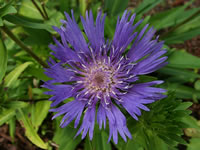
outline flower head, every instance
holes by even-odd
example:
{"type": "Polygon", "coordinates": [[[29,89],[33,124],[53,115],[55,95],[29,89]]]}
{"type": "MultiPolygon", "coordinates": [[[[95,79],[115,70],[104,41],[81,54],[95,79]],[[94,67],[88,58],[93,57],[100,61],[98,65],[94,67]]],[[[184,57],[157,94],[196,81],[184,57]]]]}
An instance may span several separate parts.
{"type": "Polygon", "coordinates": [[[45,94],[54,95],[49,99],[54,102],[50,105],[54,107],[69,97],[74,97],[74,100],[62,105],[62,106],[50,110],[58,113],[52,118],[56,118],[57,116],[64,115],[61,122],[61,127],[64,127],[74,120],[74,127],[76,128],[79,124],[81,117],[84,111],[82,124],[79,129],[76,135],[79,135],[82,131],[82,138],[84,138],[88,131],[90,139],[92,139],[95,122],[96,117],[101,130],[103,124],[105,129],[107,120],[109,123],[109,141],[113,135],[114,142],[117,143],[118,139],[118,132],[126,142],[126,135],[131,139],[131,135],[127,127],[125,117],[118,107],[125,108],[130,115],[135,119],[138,120],[137,116],[141,116],[141,110],[150,111],[144,104],[148,104],[165,97],[161,94],[166,90],[150,86],[152,86],[163,83],[160,81],[156,81],[144,83],[139,83],[138,75],[141,75],[151,73],[165,65],[167,57],[162,56],[166,51],[162,50],[163,42],[158,42],[158,37],[153,40],[152,39],[156,31],[152,28],[147,30],[148,26],[147,24],[139,33],[133,32],[142,21],[142,20],[134,24],[135,14],[131,16],[126,10],[122,17],[118,19],[113,40],[109,41],[104,39],[104,28],[105,14],[102,18],[101,12],[98,13],[95,24],[94,22],[92,12],[86,12],[86,20],[82,16],[81,19],[87,39],[86,40],[76,22],[72,10],[72,18],[66,13],[65,13],[67,20],[61,20],[63,25],[60,28],[54,27],[61,37],[61,42],[60,42],[54,38],[56,45],[49,45],[53,52],[52,54],[60,61],[57,62],[50,58],[49,64],[49,68],[46,69],[46,75],[53,79],[45,82],[44,87],[51,89],[45,94]],[[127,50],[128,45],[132,45],[127,53],[127,50]]]}

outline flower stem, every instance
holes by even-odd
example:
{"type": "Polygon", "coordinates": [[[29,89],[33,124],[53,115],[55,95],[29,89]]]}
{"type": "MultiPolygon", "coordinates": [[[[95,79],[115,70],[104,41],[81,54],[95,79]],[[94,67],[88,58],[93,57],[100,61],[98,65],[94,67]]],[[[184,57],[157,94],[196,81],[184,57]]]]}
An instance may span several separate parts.
{"type": "Polygon", "coordinates": [[[181,26],[188,22],[194,18],[198,15],[200,14],[200,10],[198,11],[188,18],[175,26],[171,28],[167,31],[160,35],[160,37],[161,39],[167,36],[169,33],[174,31],[181,26]]]}
{"type": "Polygon", "coordinates": [[[38,5],[35,1],[36,0],[31,0],[34,5],[37,9],[43,18],[45,20],[49,19],[44,15],[42,11],[38,5]]]}
{"type": "Polygon", "coordinates": [[[43,1],[42,4],[41,3],[43,11],[47,20],[49,20],[49,18],[47,12],[45,8],[45,3],[43,1]]]}
{"type": "Polygon", "coordinates": [[[48,68],[48,65],[34,53],[31,48],[28,47],[14,35],[5,25],[2,27],[1,27],[4,33],[5,32],[14,42],[15,40],[15,43],[21,47],[23,49],[31,56],[40,64],[44,67],[47,68],[48,68]]]}

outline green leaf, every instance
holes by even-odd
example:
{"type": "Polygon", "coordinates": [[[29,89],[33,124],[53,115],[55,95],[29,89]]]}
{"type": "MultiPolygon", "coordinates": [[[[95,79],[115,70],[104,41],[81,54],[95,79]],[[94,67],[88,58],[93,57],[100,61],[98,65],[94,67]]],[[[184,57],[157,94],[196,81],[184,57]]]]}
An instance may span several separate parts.
{"type": "Polygon", "coordinates": [[[14,116],[13,119],[12,117],[9,121],[9,133],[12,138],[12,141],[14,141],[15,135],[16,124],[16,120],[14,116]]]}
{"type": "Polygon", "coordinates": [[[142,0],[144,1],[140,4],[139,5],[136,9],[135,11],[137,15],[138,14],[142,15],[150,10],[163,1],[164,0],[142,0]]]}
{"type": "Polygon", "coordinates": [[[13,1],[13,0],[11,2],[4,6],[5,7],[0,8],[0,17],[2,17],[8,14],[15,13],[17,13],[17,10],[11,5],[13,1]]]}
{"type": "Polygon", "coordinates": [[[200,80],[197,80],[194,85],[195,89],[199,91],[200,91],[200,80]]]}
{"type": "MultiPolygon", "coordinates": [[[[200,78],[200,75],[196,73],[193,71],[188,70],[184,69],[175,68],[169,67],[166,67],[159,69],[158,72],[163,74],[170,75],[174,77],[178,77],[176,78],[180,80],[180,79],[185,81],[189,81],[193,82],[195,79],[200,78]]],[[[177,83],[177,80],[176,81],[177,83]]]]}
{"type": "Polygon", "coordinates": [[[168,67],[169,66],[170,67],[181,68],[196,69],[200,68],[200,58],[197,57],[190,54],[185,51],[181,50],[179,50],[172,52],[172,53],[169,57],[168,59],[169,63],[168,67]]]}
{"type": "Polygon", "coordinates": [[[70,0],[59,0],[60,8],[60,10],[63,14],[64,11],[69,12],[70,10],[70,0]]]}
{"type": "Polygon", "coordinates": [[[15,110],[11,109],[7,109],[5,110],[6,109],[2,110],[2,112],[0,114],[0,126],[11,119],[15,114],[15,110]]]}
{"type": "Polygon", "coordinates": [[[23,125],[25,129],[25,134],[30,141],[34,144],[43,149],[47,149],[48,146],[46,142],[45,144],[43,140],[42,140],[34,129],[33,125],[30,123],[30,119],[28,119],[28,115],[27,117],[21,109],[19,109],[17,115],[17,119],[20,120],[23,125]]]}
{"type": "Polygon", "coordinates": [[[5,77],[5,86],[8,87],[12,86],[12,85],[17,79],[26,68],[31,64],[33,63],[31,62],[27,62],[23,64],[22,64],[17,67],[12,71],[5,77]]]}
{"type": "Polygon", "coordinates": [[[38,29],[43,29],[48,31],[52,33],[54,32],[54,31],[51,26],[51,25],[46,24],[42,23],[38,23],[31,21],[29,21],[31,20],[24,17],[15,15],[7,15],[3,18],[9,22],[13,23],[14,24],[29,28],[38,29]]]}
{"type": "Polygon", "coordinates": [[[31,121],[36,131],[37,131],[42,123],[46,117],[48,113],[50,106],[51,102],[49,101],[40,101],[42,102],[38,102],[34,105],[32,105],[31,121]]]}
{"type": "Polygon", "coordinates": [[[177,34],[178,35],[172,35],[168,37],[164,38],[164,39],[167,45],[168,44],[182,43],[186,40],[188,40],[200,34],[200,28],[198,27],[193,29],[192,29],[186,32],[177,34]]]}
{"type": "Polygon", "coordinates": [[[13,109],[17,109],[26,107],[28,104],[28,103],[20,101],[7,101],[1,105],[4,106],[2,107],[13,109]]]}
{"type": "Polygon", "coordinates": [[[192,106],[193,103],[191,102],[183,102],[185,103],[181,103],[175,110],[183,110],[187,109],[191,106],[192,106]]]}
{"type": "Polygon", "coordinates": [[[93,150],[92,144],[88,136],[87,136],[85,140],[84,147],[84,149],[89,150],[93,150]]]}
{"type": "Polygon", "coordinates": [[[200,98],[200,92],[196,90],[193,88],[186,86],[174,83],[167,83],[169,84],[165,85],[165,88],[170,91],[174,91],[176,95],[177,98],[187,99],[196,98],[200,98]]]}
{"type": "Polygon", "coordinates": [[[193,117],[191,116],[187,116],[183,118],[182,121],[186,124],[187,124],[189,128],[194,128],[199,130],[200,132],[200,125],[198,125],[198,121],[193,117]]]}
{"type": "MultiPolygon", "coordinates": [[[[19,11],[19,15],[23,15],[22,16],[34,19],[44,20],[43,19],[41,15],[37,9],[31,1],[32,0],[22,0],[19,11]]],[[[37,2],[39,1],[35,1],[38,5],[39,6],[41,5],[37,2]]]]}
{"type": "Polygon", "coordinates": [[[193,138],[189,141],[191,142],[187,145],[187,150],[198,150],[200,147],[200,138],[193,138]]]}
{"type": "Polygon", "coordinates": [[[124,11],[124,8],[125,10],[128,6],[128,4],[129,0],[105,0],[105,6],[106,12],[107,12],[113,16],[114,16],[124,11]]]}
{"type": "MultiPolygon", "coordinates": [[[[184,24],[179,27],[174,31],[172,32],[174,33],[170,33],[168,34],[172,36],[182,33],[187,32],[193,29],[200,27],[199,20],[200,22],[200,16],[198,16],[196,17],[184,24]]],[[[189,10],[194,12],[191,13],[193,14],[200,10],[200,8],[198,8],[194,9],[196,8],[189,10]]]]}
{"type": "Polygon", "coordinates": [[[1,69],[0,74],[0,84],[1,82],[1,81],[4,76],[6,72],[7,66],[7,51],[3,41],[2,40],[1,33],[0,35],[0,71],[1,69]]]}
{"type": "Polygon", "coordinates": [[[87,0],[79,0],[79,3],[80,11],[83,17],[85,17],[85,13],[87,8],[88,2],[87,0]]]}
{"type": "Polygon", "coordinates": [[[0,20],[0,27],[3,26],[3,21],[1,17],[0,20]]]}
{"type": "Polygon", "coordinates": [[[59,150],[74,150],[76,146],[80,143],[81,139],[80,136],[79,136],[74,139],[75,133],[76,135],[76,131],[75,129],[68,126],[64,128],[60,128],[60,126],[56,132],[55,133],[55,137],[54,135],[53,141],[57,142],[55,143],[59,145],[59,150]]]}
{"type": "MultiPolygon", "coordinates": [[[[92,142],[92,148],[96,150],[111,150],[111,144],[107,142],[108,138],[108,136],[106,132],[102,130],[100,131],[96,125],[96,127],[94,132],[94,136],[92,142]]],[[[89,138],[88,136],[87,138],[89,138]]]]}
{"type": "Polygon", "coordinates": [[[35,77],[40,80],[46,81],[51,79],[44,74],[44,69],[40,68],[36,68],[29,66],[31,67],[27,68],[26,73],[27,73],[34,76],[35,77]]]}

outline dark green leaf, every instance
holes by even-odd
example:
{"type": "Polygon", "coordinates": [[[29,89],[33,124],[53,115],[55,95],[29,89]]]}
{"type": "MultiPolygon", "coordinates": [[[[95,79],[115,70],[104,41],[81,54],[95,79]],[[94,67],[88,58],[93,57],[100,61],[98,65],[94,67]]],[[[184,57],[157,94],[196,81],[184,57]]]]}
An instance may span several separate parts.
{"type": "Polygon", "coordinates": [[[165,67],[163,68],[158,70],[158,72],[159,72],[163,74],[170,75],[177,78],[175,81],[177,82],[177,79],[181,80],[180,79],[185,81],[189,81],[193,82],[196,78],[200,78],[200,75],[194,72],[195,71],[191,71],[184,69],[175,68],[169,67],[165,67]]]}
{"type": "Polygon", "coordinates": [[[7,15],[3,18],[9,22],[13,23],[14,24],[29,28],[38,29],[43,29],[48,31],[52,33],[53,31],[54,33],[54,31],[51,26],[52,25],[49,25],[41,23],[32,22],[24,17],[20,16],[12,15],[7,15]]]}
{"type": "Polygon", "coordinates": [[[40,80],[46,81],[51,79],[44,74],[44,69],[40,68],[36,68],[29,66],[31,67],[27,68],[26,73],[27,73],[34,76],[35,77],[40,80]]]}
{"type": "Polygon", "coordinates": [[[5,74],[7,67],[7,51],[3,41],[2,40],[1,33],[0,36],[0,71],[1,69],[0,74],[0,84],[1,82],[1,81],[5,74]]]}
{"type": "Polygon", "coordinates": [[[121,12],[123,12],[128,6],[128,1],[130,0],[105,0],[105,8],[108,13],[114,16],[120,13],[121,12]]]}
{"type": "Polygon", "coordinates": [[[108,136],[106,132],[102,130],[100,131],[98,128],[97,130],[98,126],[94,131],[94,136],[92,142],[92,149],[99,150],[111,150],[111,146],[110,143],[107,142],[108,138],[108,136]]]}
{"type": "Polygon", "coordinates": [[[6,102],[2,104],[5,108],[16,109],[22,108],[27,106],[28,104],[28,103],[20,101],[6,101],[6,102]]]}
{"type": "Polygon", "coordinates": [[[167,44],[182,43],[186,40],[188,40],[200,34],[200,28],[198,27],[196,28],[195,28],[183,33],[178,33],[180,34],[170,36],[164,39],[165,40],[167,44]]]}
{"type": "Polygon", "coordinates": [[[161,2],[164,0],[143,0],[143,1],[135,10],[136,14],[138,14],[142,15],[147,12],[153,8],[161,2]]]}
{"type": "Polygon", "coordinates": [[[55,133],[55,137],[54,135],[53,141],[57,142],[55,143],[59,145],[59,150],[74,150],[76,146],[80,143],[81,139],[80,136],[75,138],[74,140],[75,133],[76,135],[76,130],[68,126],[64,128],[60,128],[60,126],[56,132],[55,133]]]}
{"type": "Polygon", "coordinates": [[[176,97],[179,98],[187,99],[196,98],[200,98],[200,92],[192,88],[187,86],[181,85],[174,83],[171,83],[167,84],[166,88],[170,91],[174,91],[176,93],[176,97]]]}

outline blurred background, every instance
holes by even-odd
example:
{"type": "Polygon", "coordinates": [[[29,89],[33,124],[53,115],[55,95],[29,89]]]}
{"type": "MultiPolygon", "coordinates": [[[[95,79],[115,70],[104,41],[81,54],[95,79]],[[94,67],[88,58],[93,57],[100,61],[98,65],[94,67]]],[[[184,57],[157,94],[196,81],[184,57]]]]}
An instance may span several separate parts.
{"type": "MultiPolygon", "coordinates": [[[[56,150],[153,150],[169,150],[173,149],[184,150],[200,150],[200,106],[199,102],[200,96],[200,76],[199,72],[200,64],[200,0],[0,0],[0,106],[0,150],[37,150],[41,149],[56,150]],[[120,139],[119,144],[107,143],[108,135],[108,129],[101,131],[95,128],[95,132],[94,139],[90,142],[88,137],[82,141],[80,137],[73,139],[77,129],[73,129],[73,124],[63,129],[59,128],[60,118],[51,121],[53,114],[48,112],[51,103],[48,96],[42,93],[47,89],[41,88],[42,82],[50,79],[44,74],[43,68],[47,67],[46,62],[50,56],[51,51],[48,46],[52,41],[53,35],[59,39],[59,35],[52,29],[52,26],[61,26],[60,19],[65,19],[64,12],[70,13],[73,8],[75,17],[82,31],[83,29],[79,15],[85,16],[85,10],[92,10],[95,18],[98,11],[102,10],[107,16],[105,24],[105,37],[112,39],[117,21],[117,17],[123,13],[125,9],[137,14],[136,20],[144,19],[143,23],[135,31],[140,31],[144,25],[148,23],[157,30],[156,35],[160,35],[160,39],[165,41],[164,48],[168,49],[169,64],[155,73],[141,77],[141,81],[150,81],[158,79],[166,82],[161,86],[168,90],[169,98],[165,100],[149,106],[153,108],[150,114],[144,112],[140,119],[141,122],[134,121],[131,117],[126,114],[128,121],[128,126],[133,136],[133,140],[130,140],[126,143],[120,139]]],[[[69,98],[63,102],[71,101],[69,98]]]]}

